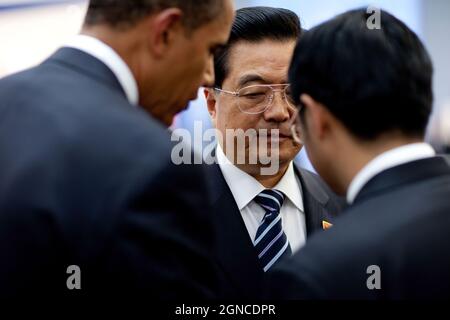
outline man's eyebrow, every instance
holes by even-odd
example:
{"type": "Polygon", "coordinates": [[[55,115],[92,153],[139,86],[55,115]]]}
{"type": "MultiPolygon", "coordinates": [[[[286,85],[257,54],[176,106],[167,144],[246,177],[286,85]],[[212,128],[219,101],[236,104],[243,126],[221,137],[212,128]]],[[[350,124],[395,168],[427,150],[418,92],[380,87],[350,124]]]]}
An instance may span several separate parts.
{"type": "MultiPolygon", "coordinates": [[[[242,76],[239,80],[238,84],[240,88],[244,87],[247,84],[251,82],[260,82],[264,84],[271,84],[271,82],[270,82],[262,77],[262,76],[255,74],[249,74],[242,76]]],[[[285,81],[281,81],[280,84],[284,84],[288,83],[286,79],[283,80],[285,81]]]]}
{"type": "Polygon", "coordinates": [[[246,85],[247,83],[252,82],[261,82],[266,83],[266,81],[260,76],[256,74],[249,74],[245,75],[240,78],[238,83],[239,87],[242,87],[246,85]]]}

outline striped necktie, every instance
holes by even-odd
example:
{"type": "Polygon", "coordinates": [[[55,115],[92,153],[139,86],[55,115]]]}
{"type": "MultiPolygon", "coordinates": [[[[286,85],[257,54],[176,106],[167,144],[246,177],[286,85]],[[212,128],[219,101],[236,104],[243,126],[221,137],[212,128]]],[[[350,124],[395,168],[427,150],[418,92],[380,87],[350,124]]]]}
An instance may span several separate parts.
{"type": "Polygon", "coordinates": [[[266,211],[266,213],[257,231],[254,242],[254,246],[257,252],[259,260],[263,268],[264,272],[266,272],[278,261],[283,257],[292,255],[292,252],[287,237],[282,228],[282,222],[280,212],[285,197],[283,193],[277,190],[265,190],[253,199],[266,211]]]}

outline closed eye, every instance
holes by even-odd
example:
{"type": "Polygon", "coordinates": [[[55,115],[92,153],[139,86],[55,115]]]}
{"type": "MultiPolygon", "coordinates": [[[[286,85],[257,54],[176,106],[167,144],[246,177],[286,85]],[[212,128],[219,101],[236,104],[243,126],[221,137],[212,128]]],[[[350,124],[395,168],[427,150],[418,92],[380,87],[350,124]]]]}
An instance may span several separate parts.
{"type": "Polygon", "coordinates": [[[243,95],[243,97],[248,98],[258,98],[265,95],[265,93],[251,93],[243,95]]]}

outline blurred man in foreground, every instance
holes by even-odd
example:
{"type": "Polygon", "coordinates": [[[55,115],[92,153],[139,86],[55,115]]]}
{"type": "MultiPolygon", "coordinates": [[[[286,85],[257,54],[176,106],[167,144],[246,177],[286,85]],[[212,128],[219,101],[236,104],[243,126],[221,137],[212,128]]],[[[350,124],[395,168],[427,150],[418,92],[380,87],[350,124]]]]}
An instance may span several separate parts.
{"type": "Polygon", "coordinates": [[[380,29],[369,29],[366,24],[370,16],[362,9],[345,13],[310,30],[298,43],[290,70],[293,97],[300,110],[299,118],[303,140],[313,164],[325,181],[338,193],[345,194],[350,207],[328,232],[315,236],[292,260],[273,271],[270,282],[272,298],[305,299],[390,299],[450,298],[450,243],[447,238],[450,231],[450,166],[440,157],[436,157],[433,149],[424,142],[424,134],[432,107],[432,65],[429,55],[420,40],[405,24],[386,12],[381,12],[380,29]]]}
{"type": "Polygon", "coordinates": [[[214,51],[227,41],[234,13],[232,0],[195,1],[191,0],[91,0],[82,33],[37,67],[0,80],[0,295],[43,294],[57,295],[76,292],[78,288],[82,294],[101,291],[108,294],[131,295],[141,290],[146,296],[160,299],[186,297],[210,297],[217,291],[215,270],[209,254],[214,244],[209,218],[211,211],[203,200],[206,191],[202,172],[196,167],[178,167],[172,164],[169,137],[164,126],[195,97],[199,86],[213,84],[212,64],[214,51]]]}

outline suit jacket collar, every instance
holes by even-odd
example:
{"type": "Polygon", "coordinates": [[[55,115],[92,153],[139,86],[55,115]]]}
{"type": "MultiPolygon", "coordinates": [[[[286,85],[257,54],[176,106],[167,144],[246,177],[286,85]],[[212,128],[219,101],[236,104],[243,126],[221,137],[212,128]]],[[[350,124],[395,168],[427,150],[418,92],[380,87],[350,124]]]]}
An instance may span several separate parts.
{"type": "Polygon", "coordinates": [[[444,175],[450,175],[450,167],[442,157],[434,157],[426,159],[414,161],[398,166],[391,168],[380,173],[374,177],[364,186],[355,199],[355,203],[362,201],[365,199],[375,196],[380,193],[388,192],[393,189],[432,178],[444,175]]]}
{"type": "Polygon", "coordinates": [[[55,63],[69,68],[75,71],[83,74],[102,83],[103,84],[108,86],[114,90],[119,91],[127,99],[126,93],[115,75],[103,62],[92,56],[78,49],[63,47],[56,52],[48,59],[43,63],[55,63]]]}
{"type": "Polygon", "coordinates": [[[77,35],[67,42],[65,46],[68,47],[80,50],[96,58],[104,63],[114,74],[118,80],[125,92],[131,105],[137,105],[139,98],[138,86],[135,78],[130,68],[118,53],[111,47],[102,41],[94,37],[81,34],[77,35]]]}
{"type": "Polygon", "coordinates": [[[358,172],[352,180],[348,188],[346,196],[347,201],[350,205],[354,200],[361,189],[369,180],[378,174],[388,169],[417,160],[426,159],[435,156],[435,150],[427,143],[420,142],[418,143],[413,143],[400,146],[389,150],[382,153],[371,160],[358,172]]]}

